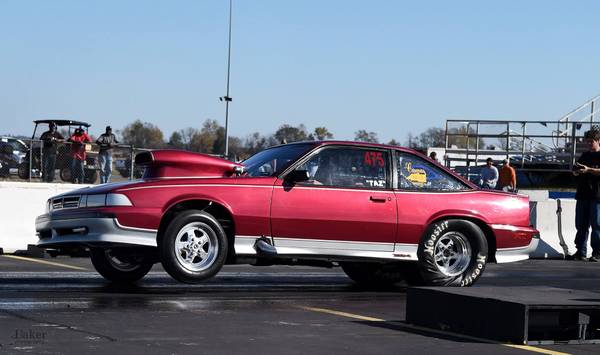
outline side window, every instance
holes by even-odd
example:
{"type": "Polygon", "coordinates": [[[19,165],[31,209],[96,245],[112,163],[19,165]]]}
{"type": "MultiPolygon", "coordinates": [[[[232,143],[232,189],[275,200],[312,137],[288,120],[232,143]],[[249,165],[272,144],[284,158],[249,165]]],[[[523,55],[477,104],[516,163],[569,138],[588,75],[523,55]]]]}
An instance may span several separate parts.
{"type": "Polygon", "coordinates": [[[406,153],[398,153],[398,181],[400,189],[415,190],[426,190],[449,191],[464,190],[469,189],[457,179],[436,166],[433,162],[427,161],[419,157],[406,153]]]}
{"type": "Polygon", "coordinates": [[[326,148],[312,157],[305,163],[299,166],[296,170],[305,170],[309,172],[310,179],[302,184],[309,185],[319,185],[352,188],[369,188],[382,189],[389,188],[390,182],[388,171],[389,161],[389,154],[387,151],[351,148],[326,148]]]}

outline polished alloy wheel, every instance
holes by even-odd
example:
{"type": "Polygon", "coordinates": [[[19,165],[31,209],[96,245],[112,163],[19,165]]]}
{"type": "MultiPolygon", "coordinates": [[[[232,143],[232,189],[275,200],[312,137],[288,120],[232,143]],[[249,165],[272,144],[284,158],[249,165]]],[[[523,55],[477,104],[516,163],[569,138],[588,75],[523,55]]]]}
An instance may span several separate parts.
{"type": "Polygon", "coordinates": [[[218,253],[218,244],[215,234],[207,232],[205,223],[194,222],[186,225],[178,232],[175,242],[175,251],[178,262],[185,268],[191,271],[202,271],[212,265],[216,258],[218,253]]]}
{"type": "Polygon", "coordinates": [[[439,238],[435,246],[435,253],[434,257],[435,263],[440,272],[447,276],[457,276],[464,272],[469,266],[471,259],[471,249],[469,241],[463,234],[456,232],[449,232],[439,238]]]}

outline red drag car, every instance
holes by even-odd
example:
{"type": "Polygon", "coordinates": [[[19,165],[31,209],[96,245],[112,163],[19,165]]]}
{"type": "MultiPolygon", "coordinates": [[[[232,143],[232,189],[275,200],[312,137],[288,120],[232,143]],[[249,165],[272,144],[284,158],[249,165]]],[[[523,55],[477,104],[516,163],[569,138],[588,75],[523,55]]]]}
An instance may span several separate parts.
{"type": "Polygon", "coordinates": [[[403,279],[412,284],[458,286],[470,286],[481,276],[487,262],[506,262],[526,259],[538,244],[539,234],[530,224],[528,200],[526,196],[481,189],[413,150],[392,146],[351,142],[328,141],[292,143],[267,149],[239,164],[202,154],[171,150],[161,150],[141,153],[136,156],[136,164],[145,167],[144,179],[124,183],[106,184],[67,193],[48,199],[47,213],[36,219],[40,247],[49,248],[89,247],[93,264],[101,275],[112,281],[134,281],[141,278],[159,261],[171,276],[182,282],[199,282],[215,275],[225,263],[249,263],[257,265],[294,264],[329,266],[340,265],[350,278],[359,283],[374,285],[390,284],[403,279]]]}

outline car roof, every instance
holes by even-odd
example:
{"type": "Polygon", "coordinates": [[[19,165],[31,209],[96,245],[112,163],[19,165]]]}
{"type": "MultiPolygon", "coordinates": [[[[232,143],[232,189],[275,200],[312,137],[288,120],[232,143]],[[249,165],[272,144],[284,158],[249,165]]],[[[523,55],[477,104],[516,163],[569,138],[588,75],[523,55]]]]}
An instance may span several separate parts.
{"type": "Polygon", "coordinates": [[[80,126],[89,127],[92,125],[86,122],[70,120],[62,120],[48,119],[46,120],[34,120],[33,122],[36,124],[48,124],[52,122],[53,122],[58,126],[80,126]]]}
{"type": "Polygon", "coordinates": [[[22,139],[13,137],[5,136],[0,136],[0,139],[4,140],[8,140],[20,142],[22,144],[26,145],[24,141],[22,139]]]}
{"type": "Polygon", "coordinates": [[[332,140],[326,140],[322,141],[304,141],[289,143],[286,145],[297,144],[312,144],[316,146],[333,145],[342,145],[355,146],[368,147],[388,149],[392,149],[409,152],[421,154],[417,151],[413,149],[399,146],[383,144],[375,143],[354,141],[332,140]]]}

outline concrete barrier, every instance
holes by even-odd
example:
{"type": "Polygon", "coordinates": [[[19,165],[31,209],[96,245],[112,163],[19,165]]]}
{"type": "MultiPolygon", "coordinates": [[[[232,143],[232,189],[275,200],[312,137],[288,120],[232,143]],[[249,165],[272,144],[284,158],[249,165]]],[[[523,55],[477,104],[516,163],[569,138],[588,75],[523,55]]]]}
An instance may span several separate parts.
{"type": "MultiPolygon", "coordinates": [[[[531,215],[531,221],[533,226],[540,231],[540,242],[536,251],[530,256],[533,258],[564,258],[564,253],[563,248],[560,243],[557,209],[558,209],[557,199],[549,199],[545,201],[532,202],[531,215]]],[[[562,233],[564,241],[568,249],[569,254],[573,254],[576,250],[574,242],[576,232],[575,223],[575,209],[576,201],[573,199],[560,199],[562,210],[561,215],[562,233]]],[[[591,256],[592,250],[588,239],[588,257],[591,256]]]]}
{"type": "Polygon", "coordinates": [[[0,182],[0,247],[4,252],[11,253],[17,250],[26,250],[28,244],[35,244],[37,241],[35,230],[35,218],[45,212],[45,204],[47,199],[55,195],[92,185],[62,184],[18,182],[0,182]]]}

